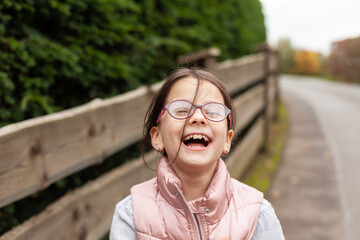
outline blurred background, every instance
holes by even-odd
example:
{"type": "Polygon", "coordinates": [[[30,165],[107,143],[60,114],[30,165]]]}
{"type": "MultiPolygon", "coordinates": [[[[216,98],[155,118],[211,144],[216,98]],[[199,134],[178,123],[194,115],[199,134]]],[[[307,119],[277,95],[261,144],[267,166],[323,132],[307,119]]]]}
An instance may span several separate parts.
{"type": "Polygon", "coordinates": [[[267,29],[267,41],[280,51],[282,76],[280,80],[282,98],[286,104],[290,120],[290,128],[283,154],[283,162],[277,171],[277,175],[271,184],[270,198],[283,224],[285,235],[288,239],[360,239],[360,232],[357,223],[360,219],[360,209],[357,204],[360,194],[358,186],[360,182],[359,174],[360,168],[359,162],[360,156],[359,146],[360,136],[360,27],[359,2],[353,0],[337,1],[309,1],[261,0],[267,29]]]}
{"type": "Polygon", "coordinates": [[[360,22],[360,18],[358,11],[360,8],[360,2],[353,0],[349,0],[341,1],[337,0],[329,2],[324,0],[314,1],[307,0],[301,1],[269,0],[261,0],[267,29],[267,38],[269,43],[273,46],[278,48],[282,56],[282,72],[286,73],[312,75],[319,75],[330,79],[337,78],[337,80],[359,83],[360,49],[360,26],[356,23],[360,22]]]}

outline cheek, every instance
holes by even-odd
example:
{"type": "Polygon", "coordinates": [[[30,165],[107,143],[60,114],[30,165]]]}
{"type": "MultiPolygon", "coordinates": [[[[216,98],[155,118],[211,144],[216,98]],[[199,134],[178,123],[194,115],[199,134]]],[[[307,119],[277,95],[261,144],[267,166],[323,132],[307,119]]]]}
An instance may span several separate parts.
{"type": "Polygon", "coordinates": [[[228,137],[228,131],[226,126],[225,128],[221,128],[217,129],[217,133],[216,135],[219,141],[223,142],[224,146],[226,144],[228,137]]]}
{"type": "Polygon", "coordinates": [[[181,136],[183,129],[183,123],[177,122],[171,121],[173,122],[165,122],[164,120],[163,124],[164,123],[161,127],[161,133],[164,145],[167,150],[174,149],[178,149],[179,145],[180,143],[181,145],[181,136]]]}

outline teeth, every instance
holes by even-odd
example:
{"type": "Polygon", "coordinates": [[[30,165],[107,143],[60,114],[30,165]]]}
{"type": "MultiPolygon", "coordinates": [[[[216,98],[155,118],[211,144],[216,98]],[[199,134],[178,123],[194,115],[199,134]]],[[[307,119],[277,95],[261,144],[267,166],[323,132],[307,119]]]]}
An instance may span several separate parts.
{"type": "Polygon", "coordinates": [[[184,139],[185,141],[191,139],[191,138],[196,139],[202,139],[202,138],[207,142],[209,141],[208,137],[204,136],[206,135],[196,134],[192,134],[190,135],[189,135],[184,139]]]}
{"type": "Polygon", "coordinates": [[[201,139],[202,137],[202,135],[193,135],[193,139],[201,139]]]}

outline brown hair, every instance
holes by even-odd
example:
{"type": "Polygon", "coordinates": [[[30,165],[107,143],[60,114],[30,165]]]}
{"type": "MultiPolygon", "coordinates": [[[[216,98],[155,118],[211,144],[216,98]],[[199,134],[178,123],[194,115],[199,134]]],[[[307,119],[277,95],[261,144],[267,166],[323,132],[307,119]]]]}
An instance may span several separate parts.
{"type": "Polygon", "coordinates": [[[235,125],[235,113],[231,98],[229,93],[222,82],[213,74],[206,70],[198,68],[181,68],[176,70],[170,75],[165,80],[161,88],[155,95],[149,107],[145,116],[144,123],[143,131],[142,150],[142,154],[145,164],[144,154],[147,148],[147,147],[151,145],[151,137],[150,132],[152,128],[157,125],[157,121],[158,117],[162,110],[165,104],[165,101],[172,87],[177,81],[187,77],[193,77],[197,79],[198,83],[194,99],[195,99],[199,86],[201,80],[210,82],[216,86],[219,90],[224,99],[225,105],[231,110],[231,114],[232,122],[230,127],[229,119],[227,119],[229,128],[234,129],[235,125]]]}

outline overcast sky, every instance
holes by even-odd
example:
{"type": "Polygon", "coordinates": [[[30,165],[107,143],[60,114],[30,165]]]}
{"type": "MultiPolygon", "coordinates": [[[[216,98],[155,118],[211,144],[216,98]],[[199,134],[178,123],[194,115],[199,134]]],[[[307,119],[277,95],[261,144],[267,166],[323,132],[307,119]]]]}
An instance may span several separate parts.
{"type": "Polygon", "coordinates": [[[360,37],[360,0],[259,0],[262,2],[268,34],[268,42],[272,45],[276,45],[279,38],[286,37],[290,38],[294,47],[321,52],[329,55],[331,43],[332,42],[349,38],[360,37]]]}

